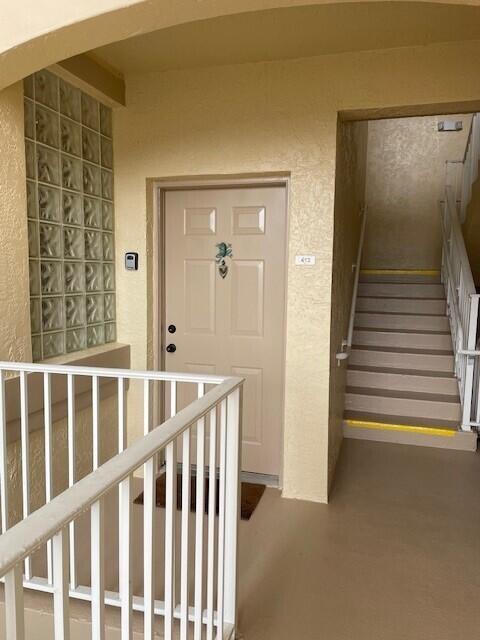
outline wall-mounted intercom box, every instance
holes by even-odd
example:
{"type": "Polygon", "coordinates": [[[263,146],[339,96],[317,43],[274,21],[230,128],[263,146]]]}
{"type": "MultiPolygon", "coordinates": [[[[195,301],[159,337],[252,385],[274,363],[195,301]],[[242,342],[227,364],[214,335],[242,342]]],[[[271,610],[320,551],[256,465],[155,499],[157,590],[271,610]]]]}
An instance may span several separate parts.
{"type": "Polygon", "coordinates": [[[138,270],[138,253],[134,252],[127,252],[125,255],[125,266],[126,270],[130,270],[134,271],[138,270]]]}

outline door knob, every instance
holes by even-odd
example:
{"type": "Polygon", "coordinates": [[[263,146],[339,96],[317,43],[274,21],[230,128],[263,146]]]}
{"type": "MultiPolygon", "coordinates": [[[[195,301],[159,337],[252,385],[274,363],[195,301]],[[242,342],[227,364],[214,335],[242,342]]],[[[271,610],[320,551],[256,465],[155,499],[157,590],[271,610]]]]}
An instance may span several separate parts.
{"type": "Polygon", "coordinates": [[[169,344],[168,346],[167,344],[166,351],[169,353],[174,353],[176,350],[176,345],[174,344],[169,344]]]}
{"type": "Polygon", "coordinates": [[[168,332],[172,334],[176,332],[176,326],[172,324],[171,323],[168,327],[168,332]]]}

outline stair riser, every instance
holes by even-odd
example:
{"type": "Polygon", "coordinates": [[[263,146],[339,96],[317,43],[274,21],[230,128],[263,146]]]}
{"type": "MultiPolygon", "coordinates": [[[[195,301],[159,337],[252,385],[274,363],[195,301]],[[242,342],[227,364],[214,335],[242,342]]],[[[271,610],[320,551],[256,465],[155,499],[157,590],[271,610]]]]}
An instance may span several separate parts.
{"type": "Polygon", "coordinates": [[[360,272],[360,283],[394,283],[413,284],[417,283],[436,284],[441,284],[440,274],[432,276],[428,275],[412,275],[388,273],[386,274],[373,274],[360,272]]]}
{"type": "Polygon", "coordinates": [[[409,445],[423,446],[475,452],[477,447],[477,440],[476,433],[461,432],[457,432],[454,437],[441,437],[401,431],[382,430],[351,427],[348,423],[344,423],[344,437],[349,438],[409,445]]]}
{"type": "Polygon", "coordinates": [[[450,395],[454,397],[458,397],[458,381],[454,378],[448,378],[420,376],[405,374],[349,370],[347,373],[347,385],[351,387],[364,387],[389,391],[432,393],[436,393],[450,395]]]}
{"type": "Polygon", "coordinates": [[[440,355],[401,353],[388,352],[352,349],[349,360],[352,365],[377,367],[382,368],[393,368],[413,370],[443,372],[452,373],[454,366],[454,356],[440,355]]]}
{"type": "Polygon", "coordinates": [[[355,328],[362,328],[389,329],[401,331],[403,330],[412,331],[418,330],[421,331],[450,331],[448,317],[436,316],[426,316],[414,315],[410,316],[368,313],[357,313],[355,320],[355,328]]]}
{"type": "Polygon", "coordinates": [[[424,400],[419,400],[407,398],[396,398],[346,393],[345,400],[345,407],[347,411],[352,411],[378,413],[389,416],[402,416],[415,418],[415,420],[425,418],[429,419],[450,420],[460,422],[461,416],[460,404],[455,403],[424,400]]]}
{"type": "Polygon", "coordinates": [[[424,314],[445,316],[446,312],[446,302],[443,300],[414,300],[406,299],[384,298],[360,297],[357,300],[357,311],[389,313],[424,314]]]}
{"type": "Polygon", "coordinates": [[[367,346],[399,348],[406,349],[420,349],[450,351],[452,350],[452,343],[450,335],[436,334],[395,333],[388,332],[355,330],[353,336],[353,344],[360,346],[367,346]]]}
{"type": "Polygon", "coordinates": [[[423,284],[401,283],[370,283],[360,282],[358,292],[360,296],[384,297],[403,298],[445,298],[445,290],[442,284],[423,284]]]}

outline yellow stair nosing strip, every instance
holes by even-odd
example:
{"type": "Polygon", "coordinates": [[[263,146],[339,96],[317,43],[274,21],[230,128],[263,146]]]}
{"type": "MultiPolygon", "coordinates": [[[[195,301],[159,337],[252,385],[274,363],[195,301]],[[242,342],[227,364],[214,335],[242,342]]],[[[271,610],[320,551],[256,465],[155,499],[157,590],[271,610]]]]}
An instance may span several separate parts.
{"type": "Polygon", "coordinates": [[[357,428],[371,429],[391,431],[397,431],[415,433],[419,433],[425,435],[431,435],[443,437],[453,437],[457,434],[457,430],[448,428],[434,427],[418,425],[409,425],[388,423],[351,419],[345,419],[344,422],[349,426],[357,428]]]}
{"type": "Polygon", "coordinates": [[[440,270],[436,269],[361,269],[361,274],[380,275],[415,275],[436,276],[440,275],[440,270]]]}

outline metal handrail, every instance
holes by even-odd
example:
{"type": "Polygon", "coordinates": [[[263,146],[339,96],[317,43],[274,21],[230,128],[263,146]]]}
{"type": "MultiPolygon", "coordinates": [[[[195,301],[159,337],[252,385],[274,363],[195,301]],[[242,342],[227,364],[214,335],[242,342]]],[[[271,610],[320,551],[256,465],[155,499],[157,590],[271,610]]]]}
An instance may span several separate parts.
{"type": "Polygon", "coordinates": [[[353,266],[355,271],[354,281],[350,311],[349,325],[348,326],[347,338],[342,341],[342,350],[338,353],[336,355],[337,360],[340,361],[348,358],[353,340],[354,324],[355,320],[356,304],[358,292],[359,278],[360,274],[364,240],[367,215],[367,210],[364,206],[362,213],[363,218],[360,233],[356,262],[353,266]]]}

